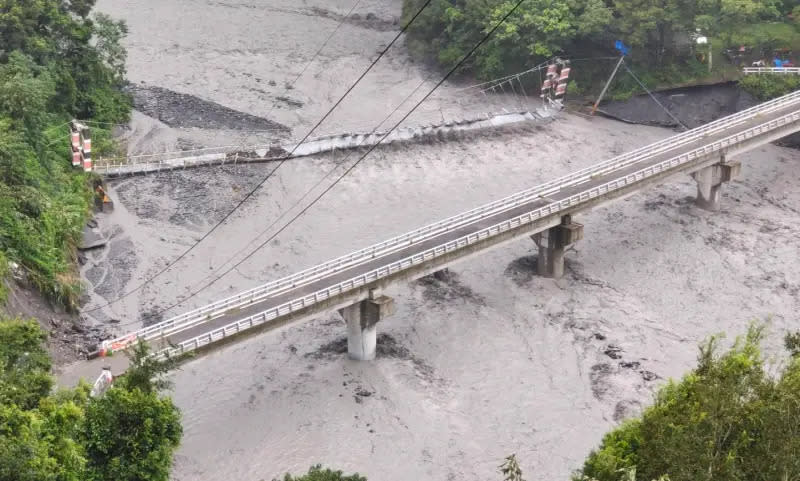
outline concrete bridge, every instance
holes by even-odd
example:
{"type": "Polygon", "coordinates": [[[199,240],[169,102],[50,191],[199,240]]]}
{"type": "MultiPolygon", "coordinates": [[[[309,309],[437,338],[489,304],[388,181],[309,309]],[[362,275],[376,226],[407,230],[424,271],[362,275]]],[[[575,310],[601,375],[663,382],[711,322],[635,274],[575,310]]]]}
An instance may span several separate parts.
{"type": "MultiPolygon", "coordinates": [[[[582,226],[573,220],[576,214],[625,196],[679,174],[692,174],[698,185],[697,205],[714,211],[719,208],[721,186],[739,174],[740,164],[733,159],[736,155],[800,130],[800,95],[799,91],[671,137],[527,190],[255,288],[128,334],[110,342],[110,346],[118,352],[140,339],[150,343],[158,357],[175,356],[194,351],[202,351],[249,334],[284,325],[337,309],[347,323],[349,356],[354,359],[367,360],[374,358],[377,323],[394,311],[393,299],[382,294],[395,283],[410,281],[442,269],[464,259],[523,236],[531,236],[539,248],[538,269],[540,275],[555,277],[563,275],[564,249],[584,236],[582,226]]],[[[109,358],[99,358],[69,366],[60,378],[63,384],[73,383],[80,377],[94,379],[105,365],[111,365],[113,373],[123,372],[127,365],[127,357],[118,354],[109,358]]]]}

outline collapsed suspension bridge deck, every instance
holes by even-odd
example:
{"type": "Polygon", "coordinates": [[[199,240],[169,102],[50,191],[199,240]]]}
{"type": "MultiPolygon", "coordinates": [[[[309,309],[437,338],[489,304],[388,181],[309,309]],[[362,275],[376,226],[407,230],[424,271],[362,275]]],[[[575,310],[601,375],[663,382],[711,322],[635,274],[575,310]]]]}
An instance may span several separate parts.
{"type": "MultiPolygon", "coordinates": [[[[698,202],[711,209],[718,207],[720,186],[739,171],[731,157],[800,130],[800,95],[799,91],[641,148],[560,178],[275,281],[263,285],[114,339],[110,345],[121,350],[139,339],[150,343],[158,356],[173,356],[209,348],[219,343],[267,328],[277,327],[339,308],[348,323],[348,344],[352,356],[368,359],[370,349],[374,350],[374,324],[392,310],[388,298],[374,296],[398,282],[406,282],[439,270],[453,263],[522,236],[534,235],[540,250],[540,258],[548,261],[539,267],[543,273],[558,276],[565,246],[580,238],[580,226],[572,221],[572,215],[634,192],[679,173],[692,173],[698,183],[698,202]]],[[[67,367],[60,380],[62,384],[75,383],[79,377],[93,379],[107,363],[116,374],[127,368],[126,355],[81,362],[67,367]]]]}

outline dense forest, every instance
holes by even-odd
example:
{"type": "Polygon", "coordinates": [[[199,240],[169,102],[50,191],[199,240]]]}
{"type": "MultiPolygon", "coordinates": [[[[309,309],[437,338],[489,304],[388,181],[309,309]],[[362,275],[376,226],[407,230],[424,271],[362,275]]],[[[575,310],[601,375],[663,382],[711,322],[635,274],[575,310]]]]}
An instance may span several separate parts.
{"type": "MultiPolygon", "coordinates": [[[[480,79],[489,79],[523,70],[555,56],[586,60],[575,63],[571,92],[595,92],[613,69],[613,57],[620,55],[614,48],[615,41],[620,40],[631,47],[628,61],[651,87],[681,85],[713,79],[719,80],[736,76],[740,61],[759,58],[770,60],[776,48],[800,49],[800,6],[793,0],[526,0],[466,65],[466,69],[480,79]],[[736,58],[725,50],[747,46],[747,59],[736,58]],[[698,36],[708,37],[709,44],[698,45],[695,41],[698,36]],[[712,69],[709,73],[709,52],[712,58],[712,69]]],[[[517,3],[506,0],[434,0],[408,29],[408,46],[413,55],[444,68],[451,67],[517,3]]],[[[404,0],[403,15],[407,22],[426,0],[404,0]]],[[[617,94],[634,91],[637,87],[632,79],[621,76],[615,86],[617,94]]]]}
{"type": "MultiPolygon", "coordinates": [[[[114,123],[127,120],[130,110],[130,100],[120,90],[124,77],[125,51],[119,42],[126,32],[125,25],[101,14],[90,15],[95,0],[40,0],[29,2],[14,0],[0,0],[0,274],[7,271],[11,262],[23,269],[28,279],[52,300],[74,309],[80,292],[80,283],[74,267],[75,246],[90,212],[91,196],[90,176],[73,170],[70,164],[70,155],[68,122],[74,118],[114,123]]],[[[110,147],[110,136],[107,130],[96,127],[93,131],[93,149],[100,152],[110,147]]],[[[0,302],[6,292],[0,287],[0,302]]]]}

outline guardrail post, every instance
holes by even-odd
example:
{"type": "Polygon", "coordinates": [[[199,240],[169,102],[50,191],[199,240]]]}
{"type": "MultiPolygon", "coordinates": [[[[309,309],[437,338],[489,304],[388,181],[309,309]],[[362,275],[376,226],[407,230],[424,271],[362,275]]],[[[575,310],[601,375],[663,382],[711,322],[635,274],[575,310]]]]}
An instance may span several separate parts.
{"type": "Polygon", "coordinates": [[[339,310],[340,314],[347,323],[348,354],[350,359],[362,361],[374,360],[376,352],[376,326],[379,321],[395,312],[394,299],[384,295],[379,296],[373,288],[369,294],[369,298],[339,310]]]}
{"type": "Polygon", "coordinates": [[[723,154],[719,163],[706,167],[691,174],[697,183],[697,189],[698,193],[695,202],[697,206],[703,209],[711,211],[718,211],[720,208],[720,189],[723,183],[732,181],[738,176],[741,170],[741,162],[727,162],[723,154]]]}
{"type": "Polygon", "coordinates": [[[561,224],[538,233],[531,236],[538,248],[537,261],[537,273],[541,276],[545,277],[558,278],[562,277],[564,272],[564,256],[566,248],[575,243],[583,238],[583,225],[578,223],[572,222],[571,215],[566,215],[562,217],[561,224]]]}

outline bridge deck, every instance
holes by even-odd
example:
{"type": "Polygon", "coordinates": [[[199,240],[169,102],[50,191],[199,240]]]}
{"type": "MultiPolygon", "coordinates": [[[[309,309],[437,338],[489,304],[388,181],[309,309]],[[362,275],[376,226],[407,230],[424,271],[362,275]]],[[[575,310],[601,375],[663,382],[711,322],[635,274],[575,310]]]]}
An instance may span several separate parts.
{"type": "MultiPolygon", "coordinates": [[[[589,179],[581,183],[570,185],[548,194],[546,198],[534,199],[509,209],[467,224],[364,262],[332,273],[307,283],[265,298],[254,304],[230,310],[219,317],[167,336],[168,343],[177,344],[261,312],[314,293],[341,282],[429,249],[535,210],[557,201],[562,200],[633,173],[711,144],[720,140],[768,122],[800,111],[800,100],[768,113],[756,115],[724,130],[674,147],[655,155],[650,156],[619,169],[589,179]]],[[[98,375],[102,365],[111,363],[113,371],[118,372],[126,367],[125,357],[117,355],[110,359],[84,362],[69,369],[62,377],[62,383],[72,383],[80,377],[88,377],[92,379],[98,375]]],[[[687,172],[691,170],[684,167],[673,172],[667,172],[668,176],[678,172],[687,172]]],[[[638,188],[650,184],[644,181],[638,188]]],[[[544,230],[548,225],[543,225],[537,230],[544,230]]]]}

